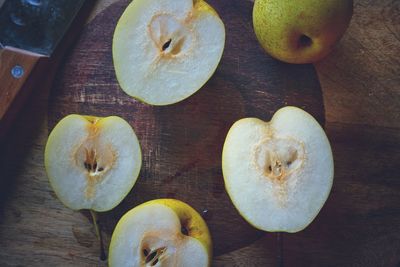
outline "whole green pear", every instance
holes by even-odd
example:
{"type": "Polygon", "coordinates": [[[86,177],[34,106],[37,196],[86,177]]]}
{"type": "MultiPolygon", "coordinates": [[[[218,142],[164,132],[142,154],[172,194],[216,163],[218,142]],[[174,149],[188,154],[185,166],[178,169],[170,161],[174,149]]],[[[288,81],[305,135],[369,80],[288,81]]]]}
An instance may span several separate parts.
{"type": "Polygon", "coordinates": [[[330,53],[335,44],[340,40],[349,24],[353,13],[353,0],[255,0],[253,11],[253,24],[256,35],[263,48],[272,56],[280,60],[290,63],[310,63],[318,61],[330,53]]]}

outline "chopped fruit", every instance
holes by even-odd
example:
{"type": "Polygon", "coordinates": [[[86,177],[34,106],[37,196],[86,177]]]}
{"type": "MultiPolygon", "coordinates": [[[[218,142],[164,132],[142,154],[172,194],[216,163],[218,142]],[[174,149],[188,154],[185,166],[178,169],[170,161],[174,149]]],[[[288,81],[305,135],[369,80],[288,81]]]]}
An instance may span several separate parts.
{"type": "Polygon", "coordinates": [[[311,115],[296,107],[286,107],[277,111],[270,122],[265,122],[256,118],[247,118],[239,120],[231,127],[226,138],[223,150],[222,165],[226,189],[233,203],[243,217],[256,228],[267,231],[297,232],[308,226],[317,215],[324,204],[330,192],[333,180],[333,159],[330,145],[325,133],[318,123],[311,115]]]}
{"type": "Polygon", "coordinates": [[[69,115],[60,121],[52,131],[47,142],[45,152],[45,166],[51,184],[57,196],[63,204],[74,210],[89,209],[96,211],[107,211],[117,206],[129,192],[135,183],[141,167],[141,151],[138,139],[130,125],[123,119],[115,116],[103,118],[98,118],[89,116],[69,115]]]}
{"type": "Polygon", "coordinates": [[[159,199],[147,202],[136,207],[125,214],[118,223],[112,236],[109,255],[109,267],[152,266],[179,267],[177,266],[205,267],[210,265],[212,250],[212,245],[209,231],[206,224],[200,215],[192,208],[188,205],[180,201],[173,199],[159,199]]]}
{"type": "Polygon", "coordinates": [[[117,79],[122,89],[129,95],[146,103],[154,105],[166,105],[178,102],[192,95],[206,83],[215,71],[222,56],[225,42],[225,29],[223,23],[214,9],[202,0],[136,0],[131,2],[121,17],[116,27],[113,39],[113,58],[117,79]]]}

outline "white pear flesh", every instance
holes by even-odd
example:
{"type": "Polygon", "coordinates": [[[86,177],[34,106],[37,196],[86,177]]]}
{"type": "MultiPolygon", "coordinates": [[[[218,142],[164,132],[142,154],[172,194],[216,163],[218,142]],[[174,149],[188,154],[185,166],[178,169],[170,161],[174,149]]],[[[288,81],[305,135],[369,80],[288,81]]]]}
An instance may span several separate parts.
{"type": "Polygon", "coordinates": [[[141,167],[141,149],[135,133],[129,124],[122,118],[114,116],[103,118],[75,115],[64,117],[55,127],[50,134],[45,149],[45,165],[50,183],[57,196],[64,205],[74,210],[89,209],[96,211],[107,211],[119,204],[132,188],[136,181],[141,167]]]}
{"type": "Polygon", "coordinates": [[[132,209],[123,216],[118,223],[113,233],[110,245],[109,262],[110,267],[152,266],[175,267],[204,267],[209,266],[211,257],[211,241],[208,229],[205,223],[199,214],[192,208],[186,204],[180,201],[171,199],[160,199],[147,202],[132,209]],[[182,233],[182,226],[187,227],[187,235],[182,233]]]}
{"type": "Polygon", "coordinates": [[[215,71],[222,56],[225,40],[225,29],[223,23],[216,12],[208,4],[201,0],[135,0],[130,3],[119,20],[114,33],[112,50],[114,66],[117,79],[122,89],[129,95],[146,103],[154,105],[166,105],[178,102],[190,96],[203,86],[215,71]]]}
{"type": "Polygon", "coordinates": [[[332,185],[334,168],[332,152],[328,139],[324,131],[318,123],[310,114],[296,107],[284,107],[276,112],[270,122],[265,122],[256,118],[245,118],[234,123],[227,135],[223,149],[222,164],[225,187],[233,203],[239,212],[250,224],[259,229],[272,232],[297,232],[307,227],[315,218],[324,204],[330,192],[332,185]]]}

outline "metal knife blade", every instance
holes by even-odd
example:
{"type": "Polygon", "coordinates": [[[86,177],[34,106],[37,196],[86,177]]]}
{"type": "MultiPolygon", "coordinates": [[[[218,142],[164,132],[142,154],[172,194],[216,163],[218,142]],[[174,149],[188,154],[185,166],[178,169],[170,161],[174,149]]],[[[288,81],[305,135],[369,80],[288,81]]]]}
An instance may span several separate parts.
{"type": "Polygon", "coordinates": [[[4,47],[8,46],[47,56],[50,56],[60,40],[64,35],[74,18],[86,0],[4,0],[0,0],[0,47],[4,47]]]}
{"type": "Polygon", "coordinates": [[[54,77],[56,69],[68,48],[79,34],[95,0],[0,0],[0,139],[5,136],[13,121],[34,89],[43,89],[42,81],[47,81],[48,86],[44,88],[49,88],[54,77]]]}

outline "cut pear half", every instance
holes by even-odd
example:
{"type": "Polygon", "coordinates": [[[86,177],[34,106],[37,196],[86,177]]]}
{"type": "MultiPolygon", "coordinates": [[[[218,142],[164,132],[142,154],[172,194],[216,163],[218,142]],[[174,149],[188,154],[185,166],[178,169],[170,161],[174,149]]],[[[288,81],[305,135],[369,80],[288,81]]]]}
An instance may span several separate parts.
{"type": "Polygon", "coordinates": [[[113,116],[104,118],[76,115],[68,115],[57,124],[50,134],[45,149],[45,165],[50,183],[57,196],[64,205],[74,210],[87,209],[98,211],[107,211],[117,206],[129,192],[135,183],[141,168],[141,151],[138,139],[130,125],[120,117],[113,116]]]}
{"type": "Polygon", "coordinates": [[[270,122],[265,122],[256,118],[247,118],[237,121],[228,132],[223,149],[222,162],[223,173],[226,189],[233,203],[243,217],[256,228],[267,231],[297,232],[308,226],[317,215],[327,199],[332,186],[334,165],[330,144],[323,130],[316,120],[308,113],[296,107],[284,107],[277,111],[270,122]]]}
{"type": "Polygon", "coordinates": [[[180,201],[173,199],[158,199],[147,202],[136,207],[128,212],[120,219],[113,233],[110,245],[109,258],[109,267],[147,266],[182,267],[188,266],[195,267],[204,267],[210,265],[212,250],[212,245],[209,231],[206,224],[200,215],[192,208],[188,205],[180,201]]]}
{"type": "Polygon", "coordinates": [[[190,96],[203,86],[215,71],[222,56],[225,40],[225,29],[223,23],[214,9],[202,0],[134,0],[126,9],[119,20],[114,33],[112,50],[115,70],[117,79],[122,89],[129,95],[146,103],[154,105],[166,105],[178,102],[190,96]]]}

